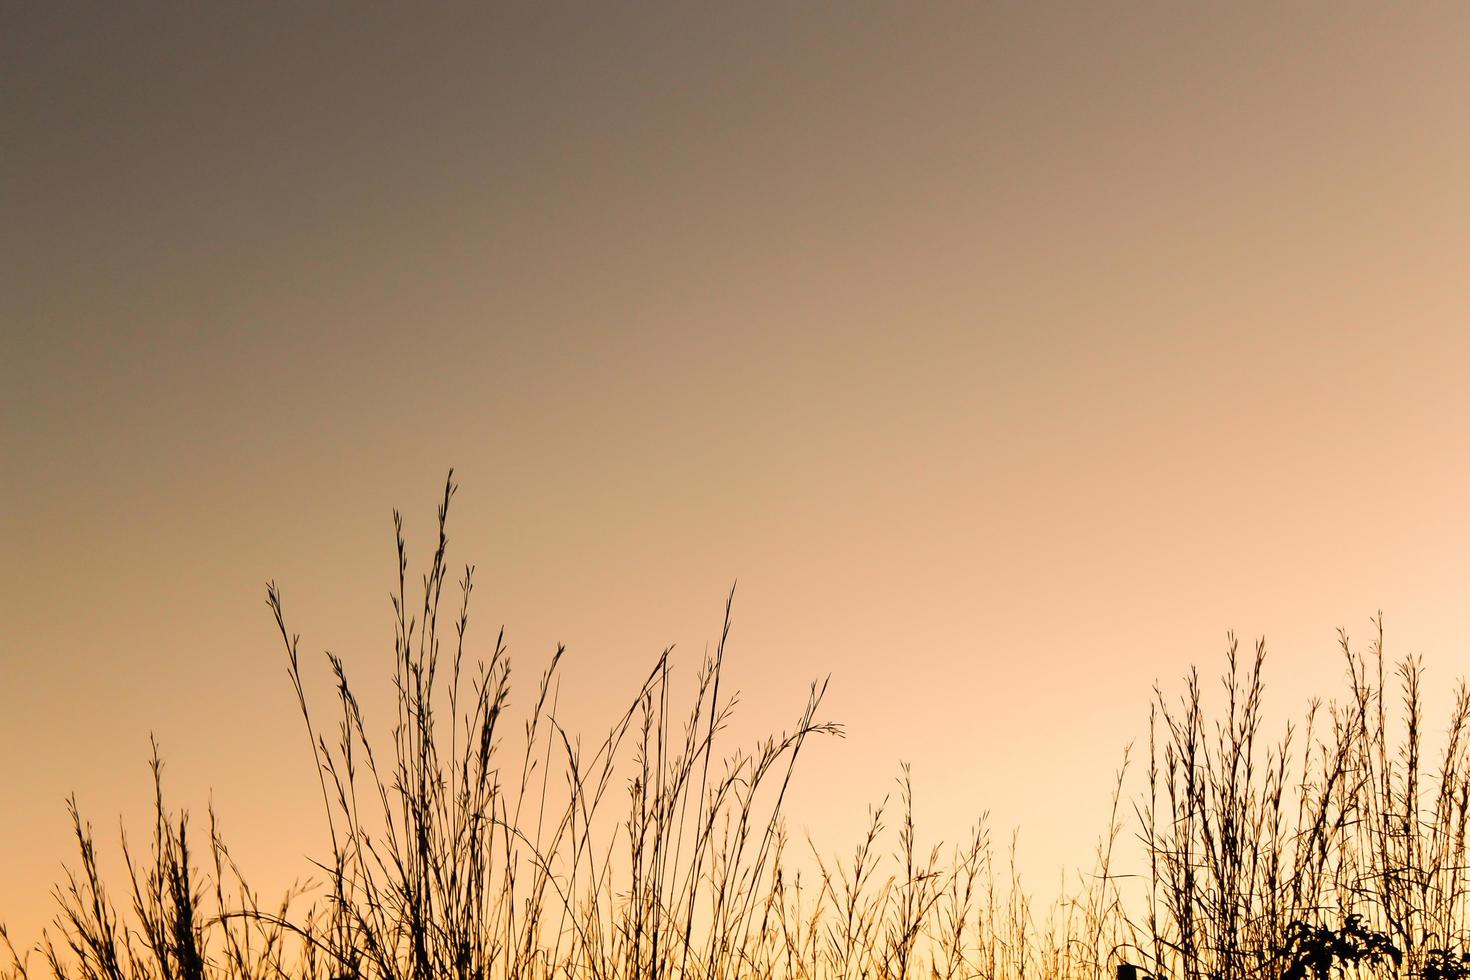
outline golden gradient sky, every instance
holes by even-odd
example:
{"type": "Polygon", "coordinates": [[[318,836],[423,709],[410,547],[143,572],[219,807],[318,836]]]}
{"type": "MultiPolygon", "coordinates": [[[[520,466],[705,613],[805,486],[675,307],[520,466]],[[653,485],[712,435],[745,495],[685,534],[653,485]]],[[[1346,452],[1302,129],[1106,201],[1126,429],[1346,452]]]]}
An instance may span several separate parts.
{"type": "Polygon", "coordinates": [[[262,586],[275,577],[308,651],[336,650],[380,702],[390,665],[391,507],[405,509],[420,561],[444,470],[462,479],[450,559],[479,563],[478,637],[505,623],[523,694],[559,640],[571,647],[561,713],[590,735],[613,714],[663,645],[677,643],[690,670],[717,633],[724,592],[739,578],[730,677],[745,693],[741,738],[793,720],[810,678],[833,673],[828,714],[849,724],[849,741],[816,746],[790,808],[793,825],[843,853],[904,759],[911,761],[928,832],[952,840],[985,808],[1001,833],[1018,824],[1033,876],[1087,861],[1124,743],[1145,733],[1150,686],[1200,662],[1213,675],[1229,628],[1271,641],[1270,704],[1281,719],[1338,682],[1335,633],[1385,609],[1392,650],[1422,652],[1440,685],[1470,667],[1470,7],[1339,3],[1286,4],[651,5],[520,7],[4,5],[0,18],[0,370],[3,374],[0,918],[28,940],[51,913],[46,894],[70,854],[63,798],[73,789],[110,850],[119,813],[145,833],[148,731],[160,738],[174,801],[201,810],[211,791],[238,859],[269,892],[322,846],[315,784],[262,586]]]}

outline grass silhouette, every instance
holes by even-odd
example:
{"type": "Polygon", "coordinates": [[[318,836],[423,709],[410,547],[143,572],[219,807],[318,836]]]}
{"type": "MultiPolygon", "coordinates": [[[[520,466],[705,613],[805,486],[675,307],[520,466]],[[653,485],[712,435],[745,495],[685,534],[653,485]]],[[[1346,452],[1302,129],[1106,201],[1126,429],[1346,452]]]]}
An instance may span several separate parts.
{"type": "Polygon", "coordinates": [[[727,600],[721,640],[699,669],[692,699],[675,704],[669,650],[660,655],[604,738],[585,748],[555,716],[560,648],[539,680],[530,714],[515,727],[507,712],[511,673],[502,632],[483,660],[465,649],[474,567],[465,568],[446,607],[448,516],[455,489],[452,471],[438,508],[438,539],[427,570],[411,591],[402,519],[394,512],[398,559],[393,677],[396,711],[387,739],[373,735],[340,658],[327,654],[337,696],[327,710],[311,703],[280,590],[270,584],[266,600],[278,627],[319,783],[328,836],[318,889],[298,888],[265,907],[231,858],[212,811],[202,840],[165,803],[159,750],[154,746],[155,821],[146,857],[120,842],[127,873],[117,895],[102,881],[92,829],[70,802],[79,863],[56,892],[59,914],[33,950],[18,950],[2,927],[7,978],[425,980],[848,978],[1182,978],[1186,980],[1326,980],[1334,976],[1421,976],[1427,980],[1465,980],[1469,886],[1465,856],[1470,803],[1470,695],[1460,686],[1441,751],[1431,760],[1422,738],[1422,664],[1410,659],[1396,665],[1397,695],[1388,681],[1381,622],[1369,651],[1356,654],[1343,634],[1348,692],[1272,742],[1262,736],[1263,643],[1244,659],[1232,637],[1223,684],[1224,706],[1211,716],[1197,671],[1177,697],[1156,689],[1144,790],[1130,798],[1124,757],[1090,876],[1039,915],[1003,855],[982,818],[961,847],[919,846],[908,768],[901,771],[896,795],[871,808],[867,831],[846,859],[812,847],[805,875],[789,857],[782,806],[808,738],[841,737],[841,726],[820,718],[826,682],[814,683],[790,729],[747,750],[727,750],[723,734],[738,700],[721,687],[732,608],[727,600]],[[1121,848],[1128,850],[1141,875],[1116,873],[1121,848]]]}

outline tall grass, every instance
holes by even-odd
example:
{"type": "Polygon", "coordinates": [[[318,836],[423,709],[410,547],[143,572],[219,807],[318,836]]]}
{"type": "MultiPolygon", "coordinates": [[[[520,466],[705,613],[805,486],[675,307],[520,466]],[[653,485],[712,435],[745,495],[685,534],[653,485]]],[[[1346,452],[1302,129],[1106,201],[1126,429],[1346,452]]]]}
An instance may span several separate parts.
{"type": "Polygon", "coordinates": [[[319,887],[264,906],[230,857],[212,813],[202,843],[165,803],[160,756],[153,754],[156,817],[146,858],[121,842],[127,870],[121,908],[101,878],[92,830],[71,805],[80,863],[57,893],[59,915],[33,951],[10,950],[8,977],[383,980],[853,978],[1042,978],[1157,977],[1288,980],[1348,973],[1465,978],[1468,695],[1460,689],[1441,753],[1431,760],[1422,740],[1422,667],[1412,659],[1397,666],[1398,694],[1389,693],[1381,630],[1367,653],[1354,653],[1343,636],[1349,693],[1270,742],[1262,735],[1263,645],[1244,661],[1231,640],[1220,709],[1212,716],[1197,672],[1176,698],[1156,690],[1144,787],[1132,793],[1125,755],[1089,875],[1046,910],[1035,910],[1015,870],[1014,844],[999,854],[984,816],[958,847],[921,844],[908,769],[901,770],[895,793],[871,809],[866,832],[847,855],[790,843],[784,804],[808,739],[842,736],[820,713],[826,682],[813,683],[788,730],[744,749],[728,747],[727,727],[738,700],[722,681],[732,613],[728,600],[719,642],[697,669],[690,695],[679,695],[670,650],[659,656],[603,737],[584,745],[556,716],[563,651],[557,650],[519,724],[510,719],[511,668],[502,633],[481,646],[468,638],[474,567],[452,577],[447,559],[452,473],[438,506],[438,536],[425,572],[410,585],[408,551],[397,513],[392,718],[367,719],[341,659],[327,655],[336,697],[315,705],[280,589],[267,587],[320,790],[326,832],[319,887]]]}
{"type": "Polygon", "coordinates": [[[1347,672],[1347,696],[1325,707],[1314,701],[1301,726],[1289,726],[1274,743],[1262,738],[1263,643],[1244,661],[1233,637],[1228,648],[1222,713],[1210,723],[1198,674],[1192,671],[1177,702],[1158,692],[1151,727],[1152,760],[1140,818],[1151,874],[1148,962],[1156,970],[1189,978],[1281,977],[1316,971],[1327,948],[1333,966],[1417,975],[1458,971],[1470,924],[1470,882],[1465,859],[1470,797],[1470,692],[1460,683],[1438,755],[1431,759],[1423,739],[1423,663],[1411,657],[1389,667],[1380,616],[1368,651],[1354,652],[1346,633],[1339,636],[1347,672]]]}

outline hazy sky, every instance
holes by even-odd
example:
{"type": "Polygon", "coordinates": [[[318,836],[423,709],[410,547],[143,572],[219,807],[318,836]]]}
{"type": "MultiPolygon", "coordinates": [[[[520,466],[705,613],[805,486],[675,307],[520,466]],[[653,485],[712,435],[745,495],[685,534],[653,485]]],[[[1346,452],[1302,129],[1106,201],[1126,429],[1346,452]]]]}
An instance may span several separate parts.
{"type": "Polygon", "coordinates": [[[1229,629],[1271,642],[1269,707],[1279,720],[1338,685],[1337,627],[1362,635],[1382,607],[1392,652],[1423,652],[1436,693],[1470,666],[1470,275],[1470,7],[1334,3],[1267,4],[514,6],[3,4],[0,8],[0,271],[4,631],[0,635],[0,916],[26,941],[52,913],[46,893],[71,855],[63,799],[73,790],[111,852],[119,814],[146,834],[148,732],[160,739],[173,802],[201,811],[211,793],[239,861],[270,892],[324,845],[315,782],[263,591],[276,578],[306,651],[335,650],[381,706],[391,665],[392,506],[406,510],[415,568],[426,556],[434,502],[449,465],[461,478],[450,560],[480,565],[474,631],[485,648],[505,623],[524,705],[557,640],[570,645],[561,714],[591,736],[612,718],[663,646],[676,642],[688,672],[717,635],[725,591],[739,578],[729,678],[745,692],[738,740],[793,721],[810,678],[833,674],[827,714],[848,724],[849,740],[815,746],[789,809],[793,826],[844,854],[903,759],[913,763],[923,834],[953,840],[986,808],[1001,833],[1018,824],[1033,876],[1087,862],[1124,744],[1145,734],[1151,685],[1199,663],[1213,676],[1229,629]]]}

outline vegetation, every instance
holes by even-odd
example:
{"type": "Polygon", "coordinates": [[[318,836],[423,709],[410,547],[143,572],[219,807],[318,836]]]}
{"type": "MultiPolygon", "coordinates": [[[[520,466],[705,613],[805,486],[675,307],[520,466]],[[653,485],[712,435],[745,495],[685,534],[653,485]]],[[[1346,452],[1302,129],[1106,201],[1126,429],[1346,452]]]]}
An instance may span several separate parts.
{"type": "Polygon", "coordinates": [[[60,889],[56,924],[30,953],[9,947],[7,977],[380,980],[831,978],[1179,978],[1183,980],[1299,980],[1378,976],[1466,980],[1470,896],[1465,834],[1470,812],[1470,693],[1460,687],[1442,745],[1432,757],[1423,740],[1422,664],[1405,659],[1388,682],[1381,624],[1368,651],[1357,654],[1343,634],[1348,692],[1272,741],[1261,732],[1263,644],[1244,659],[1232,638],[1223,679],[1224,706],[1211,715],[1198,673],[1191,672],[1179,697],[1156,691],[1144,785],[1133,802],[1123,770],[1087,884],[1038,915],[994,846],[983,818],[960,848],[920,846],[906,768],[893,798],[871,809],[867,832],[846,859],[813,850],[808,860],[789,861],[782,806],[807,740],[843,734],[820,714],[825,684],[815,684],[790,730],[744,751],[727,751],[722,735],[738,700],[721,687],[731,608],[715,652],[700,666],[692,700],[678,705],[665,650],[600,743],[585,748],[555,717],[559,649],[518,729],[507,718],[511,670],[501,635],[481,660],[466,652],[473,567],[458,578],[458,599],[443,619],[452,474],[438,509],[438,541],[418,591],[410,594],[407,553],[399,517],[393,682],[398,710],[386,740],[373,735],[339,658],[327,656],[337,686],[330,727],[310,699],[280,590],[267,588],[320,783],[328,831],[323,884],[264,907],[230,856],[211,811],[203,840],[166,807],[155,746],[156,818],[146,859],[121,842],[128,874],[118,895],[103,884],[91,829],[71,804],[80,863],[60,889]],[[1113,871],[1128,842],[1138,875],[1113,871]]]}

